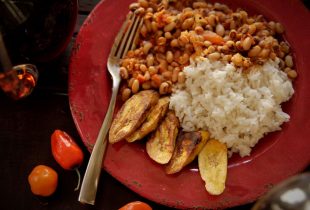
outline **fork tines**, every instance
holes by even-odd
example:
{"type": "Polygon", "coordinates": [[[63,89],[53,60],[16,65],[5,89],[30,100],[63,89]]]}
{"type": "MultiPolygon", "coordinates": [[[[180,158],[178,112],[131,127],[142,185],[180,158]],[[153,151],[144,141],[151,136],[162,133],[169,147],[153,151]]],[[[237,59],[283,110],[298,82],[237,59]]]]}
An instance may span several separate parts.
{"type": "Polygon", "coordinates": [[[139,36],[139,30],[141,27],[143,22],[143,18],[131,12],[127,14],[127,16],[125,21],[122,26],[115,39],[113,46],[111,50],[110,55],[116,57],[120,59],[121,58],[127,53],[129,49],[131,50],[135,49],[136,45],[137,44],[135,44],[139,36]]]}

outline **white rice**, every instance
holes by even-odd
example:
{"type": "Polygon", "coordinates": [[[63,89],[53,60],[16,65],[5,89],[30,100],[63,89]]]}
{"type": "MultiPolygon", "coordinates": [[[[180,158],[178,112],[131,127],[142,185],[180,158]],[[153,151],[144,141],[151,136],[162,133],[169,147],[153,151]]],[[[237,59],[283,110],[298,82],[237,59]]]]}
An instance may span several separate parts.
{"type": "Polygon", "coordinates": [[[248,74],[242,74],[240,69],[231,64],[227,64],[219,61],[213,62],[206,58],[198,58],[194,61],[191,61],[190,65],[184,68],[186,79],[185,85],[177,86],[170,99],[170,109],[174,110],[181,123],[183,130],[187,131],[204,130],[208,130],[212,137],[226,144],[230,149],[230,153],[234,152],[238,152],[242,157],[250,154],[252,148],[266,133],[279,130],[282,123],[289,121],[289,115],[283,112],[281,108],[281,103],[290,99],[294,92],[291,82],[285,73],[281,71],[278,64],[280,62],[270,60],[261,66],[253,66],[248,74]]]}

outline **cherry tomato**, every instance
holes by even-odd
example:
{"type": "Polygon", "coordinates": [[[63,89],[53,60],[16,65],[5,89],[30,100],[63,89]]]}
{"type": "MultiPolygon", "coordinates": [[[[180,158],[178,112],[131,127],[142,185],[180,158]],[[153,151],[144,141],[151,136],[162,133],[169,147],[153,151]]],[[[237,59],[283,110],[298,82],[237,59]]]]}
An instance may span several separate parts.
{"type": "Polygon", "coordinates": [[[52,152],[53,156],[57,162],[63,168],[67,170],[72,170],[77,168],[82,164],[84,156],[83,152],[70,136],[65,132],[60,130],[55,130],[51,137],[51,144],[52,152]]]}
{"type": "Polygon", "coordinates": [[[57,187],[58,181],[58,175],[56,171],[49,167],[44,165],[37,165],[31,172],[28,177],[28,181],[30,185],[31,190],[33,194],[41,196],[48,196],[52,195],[55,191],[57,187]]]}
{"type": "Polygon", "coordinates": [[[152,210],[152,208],[147,204],[143,202],[137,201],[133,201],[135,202],[131,202],[120,208],[119,210],[152,210]]]}

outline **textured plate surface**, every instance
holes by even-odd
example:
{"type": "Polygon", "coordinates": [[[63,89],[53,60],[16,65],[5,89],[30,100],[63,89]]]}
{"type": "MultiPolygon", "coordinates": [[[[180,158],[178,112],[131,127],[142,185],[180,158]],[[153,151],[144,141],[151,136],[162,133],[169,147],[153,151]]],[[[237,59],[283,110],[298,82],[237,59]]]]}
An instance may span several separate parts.
{"type": "MultiPolygon", "coordinates": [[[[241,7],[250,13],[263,14],[266,18],[281,22],[286,30],[285,37],[292,46],[296,62],[296,66],[299,76],[293,84],[296,92],[291,100],[283,106],[285,111],[290,114],[291,118],[290,122],[283,125],[283,131],[269,134],[256,146],[249,157],[241,158],[234,155],[229,161],[228,177],[224,193],[219,196],[212,196],[207,193],[204,187],[204,183],[199,175],[196,162],[190,165],[179,173],[175,175],[166,175],[162,167],[151,160],[146,153],[144,141],[130,144],[122,142],[113,145],[109,145],[103,167],[114,177],[134,191],[149,199],[162,204],[180,208],[224,208],[248,203],[256,199],[275,184],[290,176],[303,170],[310,162],[310,122],[309,118],[310,96],[310,42],[310,23],[305,21],[310,19],[309,11],[298,1],[289,0],[285,1],[277,0],[272,1],[266,0],[257,1],[249,0],[230,0],[224,2],[233,8],[241,7]]],[[[117,1],[107,0],[99,4],[84,23],[79,34],[71,57],[69,85],[69,97],[72,114],[77,128],[85,145],[91,150],[106,112],[111,94],[111,81],[106,68],[106,61],[115,36],[128,11],[129,0],[121,0],[117,1]]]]}

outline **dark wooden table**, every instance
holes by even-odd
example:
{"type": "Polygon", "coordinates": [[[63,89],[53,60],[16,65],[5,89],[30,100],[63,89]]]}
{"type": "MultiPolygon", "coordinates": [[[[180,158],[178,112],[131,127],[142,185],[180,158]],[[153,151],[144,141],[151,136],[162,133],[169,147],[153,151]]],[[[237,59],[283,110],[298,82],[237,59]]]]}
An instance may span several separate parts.
{"type": "MultiPolygon", "coordinates": [[[[79,191],[74,191],[77,181],[77,177],[74,171],[65,171],[56,163],[51,154],[50,143],[50,136],[55,129],[60,129],[64,130],[74,137],[78,143],[83,149],[86,156],[83,164],[80,169],[83,176],[89,156],[88,152],[82,143],[75,126],[70,111],[67,92],[68,66],[72,43],[71,43],[62,55],[50,62],[37,64],[40,71],[40,77],[38,85],[30,97],[19,101],[13,101],[0,91],[0,161],[1,165],[0,174],[0,184],[1,188],[0,197],[0,209],[9,210],[18,210],[22,209],[33,210],[38,209],[69,210],[89,209],[114,210],[131,201],[140,200],[149,203],[155,209],[171,209],[147,200],[134,193],[104,171],[102,172],[99,184],[96,202],[96,206],[84,205],[80,204],[77,200],[79,191]],[[58,172],[59,178],[58,188],[56,192],[52,197],[45,199],[38,198],[31,193],[27,180],[28,175],[33,167],[39,164],[44,164],[52,167],[58,172]]],[[[76,30],[72,40],[74,43],[74,38],[77,34],[80,26],[94,6],[100,0],[80,1],[79,15],[76,30]]],[[[244,206],[233,208],[234,210],[239,209],[251,209],[252,203],[244,206]]]]}

